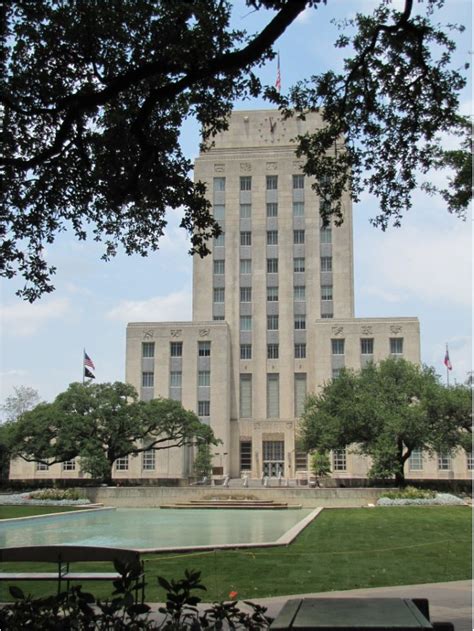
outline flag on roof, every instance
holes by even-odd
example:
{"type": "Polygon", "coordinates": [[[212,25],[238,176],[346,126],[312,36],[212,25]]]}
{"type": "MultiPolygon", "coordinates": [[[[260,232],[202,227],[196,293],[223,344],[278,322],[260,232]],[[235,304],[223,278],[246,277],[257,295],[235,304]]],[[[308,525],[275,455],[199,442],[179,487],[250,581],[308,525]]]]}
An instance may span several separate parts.
{"type": "Polygon", "coordinates": [[[86,378],[95,379],[95,375],[86,367],[84,367],[84,377],[86,378]]]}
{"type": "Polygon", "coordinates": [[[92,360],[84,350],[84,366],[93,369],[95,369],[95,366],[92,360]]]}
{"type": "Polygon", "coordinates": [[[452,370],[452,365],[450,360],[448,348],[446,348],[446,352],[444,360],[444,363],[446,367],[448,370],[452,370]]]}
{"type": "Polygon", "coordinates": [[[280,56],[278,52],[277,57],[277,74],[276,78],[275,87],[280,94],[281,88],[281,82],[280,63],[280,56]]]}

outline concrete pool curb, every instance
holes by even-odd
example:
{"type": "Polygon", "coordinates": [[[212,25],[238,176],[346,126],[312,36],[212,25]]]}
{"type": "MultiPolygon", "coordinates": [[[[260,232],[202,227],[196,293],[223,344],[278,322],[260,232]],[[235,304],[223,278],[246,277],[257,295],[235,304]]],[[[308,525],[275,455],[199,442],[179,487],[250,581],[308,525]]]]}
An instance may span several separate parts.
{"type": "Polygon", "coordinates": [[[150,548],[130,548],[143,554],[161,553],[182,553],[206,551],[221,550],[248,549],[253,548],[264,548],[286,546],[292,543],[299,534],[311,523],[319,516],[324,509],[323,507],[318,507],[292,527],[275,541],[254,543],[214,544],[150,548]]]}
{"type": "Polygon", "coordinates": [[[88,506],[88,508],[81,508],[81,505],[76,506],[74,506],[74,510],[55,512],[12,518],[0,519],[0,526],[5,523],[19,522],[29,520],[39,519],[49,517],[53,517],[73,515],[95,512],[104,511],[116,510],[116,507],[105,507],[99,504],[95,505],[88,504],[90,505],[82,505],[83,506],[88,506]]]}

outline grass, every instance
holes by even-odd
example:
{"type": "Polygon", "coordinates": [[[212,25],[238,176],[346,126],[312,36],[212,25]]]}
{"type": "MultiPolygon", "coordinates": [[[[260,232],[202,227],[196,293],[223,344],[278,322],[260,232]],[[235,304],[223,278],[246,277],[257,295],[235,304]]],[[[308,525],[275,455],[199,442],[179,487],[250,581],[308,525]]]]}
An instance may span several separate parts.
{"type": "MultiPolygon", "coordinates": [[[[203,583],[208,587],[203,599],[213,600],[227,599],[230,591],[237,590],[239,599],[383,586],[437,582],[467,579],[471,578],[471,511],[466,507],[381,507],[370,509],[343,509],[325,510],[289,547],[245,550],[204,552],[184,554],[144,555],[147,584],[146,599],[150,602],[164,601],[164,592],[158,589],[156,575],[177,579],[182,577],[185,568],[201,570],[203,583]]],[[[109,587],[98,583],[83,586],[102,598],[111,593],[109,587]]],[[[25,583],[24,590],[36,593],[48,593],[45,585],[25,583]]],[[[269,519],[277,519],[279,515],[269,513],[269,519]]],[[[97,569],[104,569],[104,564],[96,564],[97,569]]],[[[90,564],[83,569],[93,569],[90,564]]]]}
{"type": "Polygon", "coordinates": [[[77,506],[42,506],[34,505],[36,506],[14,505],[0,505],[0,520],[5,519],[17,518],[24,517],[54,513],[67,512],[77,510],[82,510],[77,508],[77,506]]]}

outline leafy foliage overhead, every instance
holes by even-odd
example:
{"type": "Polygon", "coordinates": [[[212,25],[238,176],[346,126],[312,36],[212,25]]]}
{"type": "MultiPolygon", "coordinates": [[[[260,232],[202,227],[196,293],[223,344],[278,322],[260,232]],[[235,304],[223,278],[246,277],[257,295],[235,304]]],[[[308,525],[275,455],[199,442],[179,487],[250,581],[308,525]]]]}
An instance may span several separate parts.
{"type": "Polygon", "coordinates": [[[369,364],[359,373],[344,369],[338,377],[326,385],[319,394],[313,394],[308,397],[300,428],[302,442],[305,449],[331,450],[351,446],[352,450],[371,457],[372,461],[371,476],[377,478],[395,477],[397,482],[402,483],[404,479],[404,466],[414,449],[420,449],[429,454],[442,451],[449,453],[461,447],[470,451],[472,438],[471,391],[466,386],[444,387],[432,368],[420,367],[404,360],[389,358],[377,365],[369,364]]]}
{"type": "MultiPolygon", "coordinates": [[[[321,110],[327,127],[299,138],[299,153],[306,158],[305,173],[317,177],[316,190],[324,199],[323,219],[342,221],[341,191],[349,185],[355,200],[366,187],[380,198],[380,213],[374,222],[384,228],[392,217],[398,225],[403,211],[409,208],[417,168],[423,172],[440,163],[439,133],[463,131],[458,114],[458,95],[466,80],[449,65],[454,45],[443,29],[433,24],[431,15],[443,0],[424,0],[425,16],[415,12],[413,0],[405,0],[404,11],[397,12],[384,0],[372,16],[358,15],[344,25],[344,33],[335,45],[350,49],[343,73],[328,72],[295,86],[286,97],[260,83],[255,70],[275,55],[271,46],[305,8],[316,9],[327,0],[245,0],[254,11],[269,12],[267,25],[254,36],[231,27],[232,3],[225,0],[86,2],[41,1],[3,3],[0,48],[0,78],[2,199],[0,273],[7,278],[20,274],[27,283],[18,294],[31,301],[54,289],[51,278],[55,270],[43,257],[44,248],[63,230],[72,230],[79,240],[87,239],[88,231],[106,247],[102,258],[110,259],[121,246],[127,254],[145,254],[158,248],[166,223],[166,210],[184,207],[182,225],[191,237],[191,253],[208,254],[207,240],[220,231],[209,212],[204,183],[191,181],[191,163],[184,155],[179,141],[182,122],[193,115],[203,128],[204,143],[225,127],[234,101],[262,94],[289,115],[313,109],[321,110]]],[[[464,151],[451,163],[456,172],[467,165],[469,153],[464,151]]],[[[461,215],[465,207],[465,196],[451,205],[451,197],[444,195],[453,210],[461,215]]],[[[466,184],[454,177],[454,190],[466,184]]]]}

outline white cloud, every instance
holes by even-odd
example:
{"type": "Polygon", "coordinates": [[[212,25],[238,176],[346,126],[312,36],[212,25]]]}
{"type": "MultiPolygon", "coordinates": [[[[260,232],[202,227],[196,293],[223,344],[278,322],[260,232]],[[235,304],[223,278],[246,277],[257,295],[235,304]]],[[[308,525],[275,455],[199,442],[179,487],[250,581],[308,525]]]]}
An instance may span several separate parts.
{"type": "Polygon", "coordinates": [[[182,290],[181,291],[169,294],[165,296],[158,296],[147,300],[139,301],[121,301],[118,305],[107,312],[106,317],[111,320],[117,320],[125,322],[149,321],[185,321],[191,319],[191,305],[192,295],[190,290],[182,290]]]}
{"type": "Polygon", "coordinates": [[[32,335],[51,320],[61,318],[68,313],[71,307],[69,299],[50,299],[32,304],[24,302],[17,301],[0,308],[0,320],[4,329],[10,335],[23,337],[32,335]]]}

